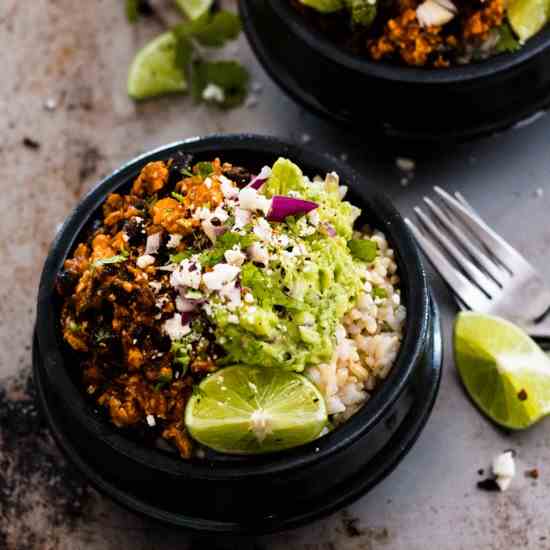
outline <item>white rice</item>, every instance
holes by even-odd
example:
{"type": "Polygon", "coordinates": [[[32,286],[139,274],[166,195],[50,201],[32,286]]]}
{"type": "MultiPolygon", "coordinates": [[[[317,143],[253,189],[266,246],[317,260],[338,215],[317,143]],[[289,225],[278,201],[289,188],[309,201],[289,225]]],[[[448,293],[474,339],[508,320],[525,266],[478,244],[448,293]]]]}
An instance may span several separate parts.
{"type": "Polygon", "coordinates": [[[406,316],[406,309],[401,303],[397,266],[394,260],[394,251],[390,248],[384,235],[378,231],[370,232],[367,227],[363,232],[356,232],[353,238],[370,238],[378,243],[378,257],[370,264],[361,275],[364,282],[363,291],[359,294],[355,307],[348,311],[336,332],[336,348],[330,363],[324,364],[309,368],[306,374],[319,387],[325,398],[329,415],[333,415],[334,422],[338,424],[351,416],[366,402],[377,384],[387,376],[395,361],[400,348],[406,316]],[[373,287],[382,288],[387,295],[383,298],[373,297],[373,287]]]}

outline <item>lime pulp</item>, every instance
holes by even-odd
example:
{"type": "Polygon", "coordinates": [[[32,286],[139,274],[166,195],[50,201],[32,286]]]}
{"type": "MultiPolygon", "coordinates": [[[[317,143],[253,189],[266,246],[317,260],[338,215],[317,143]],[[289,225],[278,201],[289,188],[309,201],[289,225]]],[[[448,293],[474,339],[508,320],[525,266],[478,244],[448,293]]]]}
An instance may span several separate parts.
{"type": "Polygon", "coordinates": [[[507,10],[508,19],[512,28],[519,38],[521,43],[523,43],[539,32],[546,24],[549,20],[550,12],[550,0],[510,0],[507,10]]]}
{"type": "Polygon", "coordinates": [[[304,444],[318,437],[327,423],[327,414],[324,399],[315,385],[302,375],[279,369],[236,365],[224,368],[209,376],[202,381],[187,404],[185,415],[185,423],[192,437],[204,445],[221,452],[240,454],[250,454],[276,451],[304,444]]]}

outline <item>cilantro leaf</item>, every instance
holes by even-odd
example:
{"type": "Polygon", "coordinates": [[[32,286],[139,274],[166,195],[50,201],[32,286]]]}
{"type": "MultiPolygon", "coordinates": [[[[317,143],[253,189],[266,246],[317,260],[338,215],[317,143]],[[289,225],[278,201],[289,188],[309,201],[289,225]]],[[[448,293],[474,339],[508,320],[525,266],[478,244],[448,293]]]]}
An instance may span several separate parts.
{"type": "Polygon", "coordinates": [[[369,0],[347,0],[348,8],[351,14],[353,24],[367,27],[371,25],[376,17],[377,11],[376,3],[370,3],[369,0]]]}
{"type": "Polygon", "coordinates": [[[174,198],[181,203],[183,203],[185,199],[184,195],[181,194],[176,192],[172,192],[171,195],[174,198]]]}
{"type": "Polygon", "coordinates": [[[211,47],[222,47],[226,42],[237,38],[241,30],[241,24],[239,16],[233,13],[226,11],[219,11],[213,14],[209,12],[194,20],[188,23],[187,27],[189,35],[196,39],[201,45],[211,47]]]}
{"type": "Polygon", "coordinates": [[[387,298],[387,294],[386,290],[380,287],[374,287],[372,293],[373,297],[383,299],[387,298]]]}
{"type": "Polygon", "coordinates": [[[218,104],[225,108],[235,107],[243,102],[247,93],[249,77],[248,71],[237,61],[220,61],[212,62],[198,61],[193,64],[192,85],[192,92],[195,100],[200,101],[205,88],[210,84],[217,86],[223,90],[224,94],[224,100],[218,104]]]}
{"type": "Polygon", "coordinates": [[[499,38],[496,47],[496,51],[499,53],[512,53],[517,51],[521,48],[521,44],[514,34],[514,33],[509,23],[505,22],[500,27],[498,30],[499,34],[499,38]]]}
{"type": "Polygon", "coordinates": [[[375,241],[368,239],[350,239],[347,244],[353,257],[366,262],[370,262],[374,261],[377,255],[378,247],[377,243],[375,241]]]}
{"type": "Polygon", "coordinates": [[[201,161],[203,162],[198,162],[194,167],[195,171],[203,178],[205,178],[209,176],[213,173],[213,166],[211,162],[205,161],[201,161]]]}
{"type": "Polygon", "coordinates": [[[213,0],[175,0],[177,7],[190,19],[195,19],[199,17],[209,10],[213,4],[213,0]]]}
{"type": "Polygon", "coordinates": [[[193,254],[197,253],[193,250],[191,249],[187,249],[183,251],[172,255],[171,254],[169,259],[170,263],[174,263],[178,264],[182,262],[184,260],[190,258],[193,254]]]}
{"type": "Polygon", "coordinates": [[[125,0],[125,10],[127,19],[130,23],[134,23],[138,20],[139,16],[139,0],[125,0]]]}
{"type": "Polygon", "coordinates": [[[121,254],[105,258],[101,258],[93,262],[92,264],[93,268],[105,265],[120,263],[126,261],[128,258],[128,252],[122,251],[121,254]]]}
{"type": "Polygon", "coordinates": [[[239,233],[231,232],[226,232],[219,237],[216,241],[215,246],[211,249],[201,254],[200,261],[203,266],[211,267],[223,261],[225,252],[238,244],[242,249],[246,249],[257,240],[255,235],[253,234],[240,235],[239,233]]]}

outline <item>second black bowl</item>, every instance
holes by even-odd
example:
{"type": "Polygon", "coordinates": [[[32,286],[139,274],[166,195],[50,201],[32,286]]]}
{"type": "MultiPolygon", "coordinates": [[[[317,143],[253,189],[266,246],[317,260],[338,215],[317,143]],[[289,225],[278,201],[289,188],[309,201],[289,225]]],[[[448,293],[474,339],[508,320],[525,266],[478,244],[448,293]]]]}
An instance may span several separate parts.
{"type": "Polygon", "coordinates": [[[293,9],[288,0],[240,0],[239,4],[245,32],[258,58],[268,73],[290,96],[309,109],[340,123],[353,126],[354,130],[377,136],[384,135],[398,139],[428,141],[458,141],[504,129],[546,107],[550,102],[550,28],[545,29],[526,43],[517,53],[500,55],[478,63],[446,69],[418,69],[365,60],[343,50],[331,42],[293,9]]]}
{"type": "MultiPolygon", "coordinates": [[[[321,502],[355,477],[393,438],[417,401],[424,402],[422,425],[435,397],[438,376],[428,376],[429,383],[422,383],[426,357],[432,355],[434,322],[430,313],[427,283],[417,248],[403,220],[387,199],[373,192],[352,169],[336,160],[272,138],[239,135],[235,136],[216,136],[176,143],[148,153],[132,161],[104,180],[82,200],[60,230],[47,258],[39,288],[37,322],[36,369],[47,394],[48,410],[56,408],[55,430],[79,461],[95,464],[90,469],[114,497],[124,493],[131,507],[138,509],[128,495],[138,492],[141,499],[163,509],[162,519],[181,526],[204,531],[236,531],[259,532],[295,524],[313,502],[321,502]],[[189,153],[198,161],[217,157],[256,170],[284,155],[299,164],[307,175],[323,174],[335,170],[350,188],[349,200],[361,207],[370,224],[384,232],[395,250],[400,273],[403,302],[408,312],[403,343],[395,365],[387,378],[359,412],[335,431],[312,443],[286,451],[262,456],[242,457],[217,456],[204,460],[185,461],[175,455],[128,438],[94,411],[73,373],[79,371],[74,358],[63,343],[58,320],[60,301],[55,291],[55,277],[82,234],[100,214],[100,206],[110,192],[127,190],[143,166],[150,161],[170,158],[178,151],[189,153]]],[[[325,511],[336,505],[333,501],[326,503],[325,511]]],[[[434,361],[428,358],[428,372],[434,361]]]]}

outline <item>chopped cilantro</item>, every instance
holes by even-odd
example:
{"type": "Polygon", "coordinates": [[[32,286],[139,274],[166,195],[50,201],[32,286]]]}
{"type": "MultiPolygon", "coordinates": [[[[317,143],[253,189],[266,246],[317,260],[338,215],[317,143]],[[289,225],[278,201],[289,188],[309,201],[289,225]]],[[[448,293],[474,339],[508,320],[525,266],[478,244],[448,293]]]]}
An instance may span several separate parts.
{"type": "Polygon", "coordinates": [[[373,297],[383,299],[387,298],[387,294],[386,290],[380,287],[374,287],[372,293],[373,297]]]}
{"type": "Polygon", "coordinates": [[[196,253],[194,250],[190,249],[186,249],[186,250],[170,255],[170,263],[175,264],[173,263],[178,264],[185,260],[186,259],[190,258],[192,255],[196,253]]]}
{"type": "Polygon", "coordinates": [[[96,268],[100,266],[119,263],[126,261],[128,259],[129,253],[123,249],[120,254],[113,256],[96,260],[92,264],[92,268],[96,268]]]}
{"type": "Polygon", "coordinates": [[[174,366],[179,366],[181,369],[181,376],[185,375],[187,371],[190,362],[189,351],[190,343],[189,339],[183,338],[180,340],[172,342],[171,351],[173,355],[173,362],[174,366]]]}
{"type": "Polygon", "coordinates": [[[374,3],[368,0],[347,0],[348,8],[351,14],[352,22],[354,25],[358,25],[366,27],[370,26],[373,22],[377,13],[377,6],[375,2],[374,3]]]}
{"type": "Polygon", "coordinates": [[[196,101],[201,101],[203,92],[208,85],[215,85],[222,89],[224,93],[224,100],[216,104],[223,108],[229,108],[234,107],[242,103],[246,96],[248,89],[249,73],[241,64],[236,61],[220,61],[208,62],[199,60],[193,63],[192,89],[193,95],[196,101]]]}
{"type": "Polygon", "coordinates": [[[100,344],[106,341],[112,336],[111,332],[103,328],[100,328],[95,332],[94,336],[94,340],[96,344],[100,344]]]}
{"type": "Polygon", "coordinates": [[[82,332],[82,326],[79,324],[73,321],[72,320],[69,324],[69,330],[74,333],[77,334],[81,332],[82,332]]]}
{"type": "Polygon", "coordinates": [[[347,244],[350,251],[353,256],[358,259],[367,262],[371,262],[375,260],[377,255],[378,250],[378,246],[376,242],[372,240],[368,239],[350,239],[347,244]]]}
{"type": "Polygon", "coordinates": [[[209,176],[213,173],[213,167],[211,162],[203,161],[205,162],[199,162],[195,165],[194,169],[201,177],[205,178],[209,176]]]}
{"type": "Polygon", "coordinates": [[[521,44],[514,34],[513,30],[507,21],[500,26],[498,30],[499,34],[499,38],[496,47],[496,51],[499,53],[511,53],[515,52],[521,48],[521,44]]]}
{"type": "Polygon", "coordinates": [[[173,192],[172,191],[171,196],[177,200],[182,203],[184,202],[185,198],[182,194],[175,192],[173,192]]]}
{"type": "Polygon", "coordinates": [[[242,249],[246,249],[257,240],[255,235],[250,233],[245,235],[233,232],[227,232],[218,237],[214,247],[202,253],[200,257],[200,261],[203,266],[211,267],[223,261],[225,252],[238,244],[242,249]]]}

